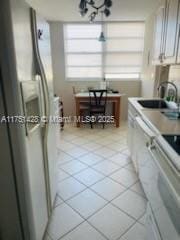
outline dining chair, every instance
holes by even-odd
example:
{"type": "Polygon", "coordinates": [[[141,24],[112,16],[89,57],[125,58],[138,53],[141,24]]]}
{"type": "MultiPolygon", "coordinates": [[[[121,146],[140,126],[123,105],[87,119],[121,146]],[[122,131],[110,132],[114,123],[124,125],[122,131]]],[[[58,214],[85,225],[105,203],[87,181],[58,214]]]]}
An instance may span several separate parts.
{"type": "Polygon", "coordinates": [[[102,121],[103,127],[104,129],[105,123],[105,119],[103,117],[105,116],[106,112],[107,94],[107,90],[93,89],[94,90],[89,90],[89,113],[91,118],[90,123],[92,129],[93,127],[93,123],[92,119],[93,115],[96,119],[100,120],[101,119],[102,121]],[[101,117],[100,119],[99,116],[101,116],[101,117]]]}

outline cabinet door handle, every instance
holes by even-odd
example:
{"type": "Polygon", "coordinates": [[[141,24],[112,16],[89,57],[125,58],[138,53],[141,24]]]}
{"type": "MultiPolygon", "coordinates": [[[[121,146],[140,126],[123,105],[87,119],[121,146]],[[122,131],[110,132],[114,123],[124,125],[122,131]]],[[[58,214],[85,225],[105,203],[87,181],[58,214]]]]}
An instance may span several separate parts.
{"type": "Polygon", "coordinates": [[[165,60],[166,59],[165,54],[166,53],[162,53],[162,63],[164,59],[165,60]]]}
{"type": "Polygon", "coordinates": [[[161,63],[162,61],[162,52],[159,56],[159,59],[161,63]]]}
{"type": "Polygon", "coordinates": [[[163,62],[163,55],[165,54],[161,53],[159,56],[159,59],[162,64],[163,62]]]}

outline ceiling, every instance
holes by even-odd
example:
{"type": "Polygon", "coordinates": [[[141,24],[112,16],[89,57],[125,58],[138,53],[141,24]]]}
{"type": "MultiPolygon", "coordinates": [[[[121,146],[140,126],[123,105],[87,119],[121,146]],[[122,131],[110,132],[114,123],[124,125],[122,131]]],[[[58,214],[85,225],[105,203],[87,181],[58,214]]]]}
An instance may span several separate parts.
{"type": "MultiPolygon", "coordinates": [[[[87,21],[88,19],[88,15],[83,18],[81,18],[78,11],[78,7],[80,0],[26,0],[32,7],[36,9],[38,13],[44,16],[47,20],[54,21],[87,21]]],[[[112,21],[125,20],[145,20],[153,11],[157,6],[159,1],[157,0],[113,0],[113,5],[111,9],[112,14],[111,15],[111,16],[105,19],[112,21]]],[[[97,0],[95,1],[102,4],[102,0],[97,0]]]]}

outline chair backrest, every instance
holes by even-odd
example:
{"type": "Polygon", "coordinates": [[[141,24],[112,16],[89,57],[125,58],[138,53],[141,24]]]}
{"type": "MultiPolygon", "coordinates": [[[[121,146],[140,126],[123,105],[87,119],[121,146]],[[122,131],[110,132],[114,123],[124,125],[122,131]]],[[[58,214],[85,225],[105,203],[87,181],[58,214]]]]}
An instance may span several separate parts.
{"type": "Polygon", "coordinates": [[[107,90],[103,90],[97,89],[98,90],[92,89],[94,90],[89,90],[90,104],[92,106],[106,106],[107,96],[107,90]]]}

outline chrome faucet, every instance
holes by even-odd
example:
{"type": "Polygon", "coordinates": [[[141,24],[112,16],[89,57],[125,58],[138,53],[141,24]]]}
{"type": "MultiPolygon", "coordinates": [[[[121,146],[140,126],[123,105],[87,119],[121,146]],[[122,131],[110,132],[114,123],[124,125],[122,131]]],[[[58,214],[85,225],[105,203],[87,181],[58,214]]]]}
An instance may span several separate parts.
{"type": "Polygon", "coordinates": [[[158,91],[158,96],[160,96],[160,91],[162,91],[162,87],[167,87],[165,86],[170,85],[174,87],[175,93],[175,97],[174,95],[175,101],[176,102],[178,102],[178,91],[177,87],[173,82],[165,81],[161,83],[160,83],[157,89],[158,91]]]}
{"type": "Polygon", "coordinates": [[[178,107],[178,117],[180,120],[180,97],[178,97],[177,105],[178,107]]]}
{"type": "Polygon", "coordinates": [[[174,112],[177,114],[177,118],[180,118],[180,97],[178,95],[178,91],[177,87],[174,83],[167,81],[160,83],[158,89],[157,88],[158,92],[159,97],[160,96],[160,92],[162,89],[162,87],[164,87],[168,85],[172,85],[174,87],[175,93],[174,99],[177,105],[177,109],[175,111],[173,109],[173,113],[174,112]]]}

